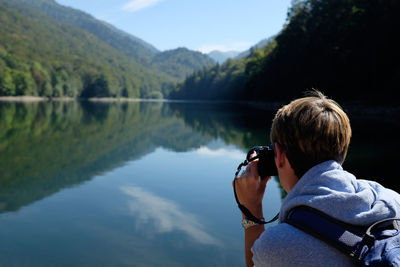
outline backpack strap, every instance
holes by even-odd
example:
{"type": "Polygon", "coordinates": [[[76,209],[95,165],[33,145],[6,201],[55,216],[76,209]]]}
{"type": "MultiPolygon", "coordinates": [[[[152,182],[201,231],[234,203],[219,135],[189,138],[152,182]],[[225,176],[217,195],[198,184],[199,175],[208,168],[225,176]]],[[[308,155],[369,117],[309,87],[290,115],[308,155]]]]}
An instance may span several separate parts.
{"type": "Polygon", "coordinates": [[[357,226],[345,223],[334,218],[316,209],[306,206],[299,206],[291,209],[284,222],[289,224],[329,244],[353,259],[357,265],[362,265],[364,260],[367,259],[367,262],[371,263],[371,260],[375,261],[377,260],[366,255],[372,248],[376,248],[374,253],[380,255],[382,262],[389,263],[392,261],[400,260],[400,258],[393,258],[394,254],[399,252],[399,239],[396,239],[395,247],[389,245],[383,244],[382,234],[392,237],[398,234],[399,227],[397,222],[400,218],[390,218],[381,220],[368,227],[357,226]],[[391,229],[397,230],[391,234],[384,234],[385,230],[391,229]],[[388,252],[385,250],[392,250],[388,252]]]}
{"type": "Polygon", "coordinates": [[[358,245],[363,240],[362,236],[366,229],[365,227],[360,227],[344,223],[327,215],[319,210],[306,206],[298,206],[291,210],[284,222],[289,224],[323,241],[334,247],[343,253],[359,261],[357,255],[358,245]]]}

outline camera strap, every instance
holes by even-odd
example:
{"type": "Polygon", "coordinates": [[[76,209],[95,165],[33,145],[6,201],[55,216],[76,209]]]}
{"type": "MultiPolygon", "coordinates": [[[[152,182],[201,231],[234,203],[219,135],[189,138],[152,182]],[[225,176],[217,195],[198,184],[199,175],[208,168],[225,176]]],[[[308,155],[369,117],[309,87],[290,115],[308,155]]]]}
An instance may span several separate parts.
{"type": "Polygon", "coordinates": [[[235,199],[238,205],[238,207],[248,220],[252,221],[258,224],[267,224],[273,222],[277,220],[279,216],[279,213],[273,218],[271,220],[267,221],[266,222],[264,218],[259,219],[252,214],[246,207],[239,202],[236,191],[236,178],[237,178],[240,171],[243,166],[247,166],[250,162],[258,158],[258,155],[249,160],[245,160],[241,163],[239,165],[235,174],[235,176],[233,182],[233,186],[235,199]]]}

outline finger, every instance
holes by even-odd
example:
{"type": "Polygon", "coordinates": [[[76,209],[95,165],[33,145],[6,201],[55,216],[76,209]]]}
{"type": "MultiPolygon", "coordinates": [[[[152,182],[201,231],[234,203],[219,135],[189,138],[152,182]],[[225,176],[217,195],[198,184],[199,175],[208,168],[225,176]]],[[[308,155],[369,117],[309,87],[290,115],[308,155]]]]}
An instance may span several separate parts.
{"type": "Polygon", "coordinates": [[[258,165],[258,160],[254,160],[256,161],[251,162],[248,167],[250,172],[250,176],[254,177],[255,179],[259,179],[258,167],[257,163],[258,165]]]}
{"type": "Polygon", "coordinates": [[[242,171],[238,178],[242,178],[246,177],[251,176],[250,164],[248,165],[247,165],[245,169],[242,171]]]}
{"type": "Polygon", "coordinates": [[[258,153],[254,152],[253,153],[249,155],[249,158],[250,160],[256,156],[258,155],[256,154],[258,153]]]}
{"type": "Polygon", "coordinates": [[[264,179],[261,179],[261,183],[264,185],[268,185],[267,184],[270,180],[272,177],[273,176],[269,176],[264,179]]]}

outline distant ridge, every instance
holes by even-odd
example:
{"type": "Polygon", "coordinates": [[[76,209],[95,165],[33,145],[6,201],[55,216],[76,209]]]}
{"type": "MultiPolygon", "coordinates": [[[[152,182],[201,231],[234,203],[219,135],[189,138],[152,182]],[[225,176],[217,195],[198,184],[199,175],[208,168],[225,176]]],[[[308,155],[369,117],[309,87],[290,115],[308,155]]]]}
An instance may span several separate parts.
{"type": "Polygon", "coordinates": [[[228,58],[234,58],[240,54],[240,52],[238,51],[228,51],[224,52],[216,50],[214,50],[206,54],[209,56],[219,63],[220,64],[224,63],[228,58]]]}
{"type": "Polygon", "coordinates": [[[240,53],[235,56],[235,59],[239,59],[250,55],[252,50],[253,51],[259,49],[271,42],[276,38],[276,35],[275,35],[268,38],[263,39],[256,44],[254,45],[249,49],[240,53]]]}
{"type": "Polygon", "coordinates": [[[183,47],[165,51],[161,53],[156,54],[153,59],[152,64],[156,69],[173,77],[180,80],[185,78],[189,74],[193,73],[193,70],[197,70],[201,69],[206,66],[214,65],[216,63],[212,58],[205,55],[200,52],[190,50],[183,47]]]}

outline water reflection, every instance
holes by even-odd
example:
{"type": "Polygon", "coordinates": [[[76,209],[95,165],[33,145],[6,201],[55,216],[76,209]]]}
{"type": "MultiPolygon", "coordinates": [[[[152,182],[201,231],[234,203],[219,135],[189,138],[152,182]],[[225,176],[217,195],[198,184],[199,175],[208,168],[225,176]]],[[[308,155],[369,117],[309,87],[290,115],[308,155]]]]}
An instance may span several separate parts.
{"type": "Polygon", "coordinates": [[[146,231],[146,229],[152,229],[149,231],[152,235],[154,230],[159,233],[163,233],[175,231],[181,231],[185,233],[195,241],[201,244],[208,245],[221,245],[221,242],[206,232],[203,225],[199,221],[195,214],[182,211],[178,204],[172,201],[155,195],[139,187],[131,186],[121,187],[122,192],[132,197],[129,203],[130,212],[137,218],[136,227],[139,231],[146,231]]]}
{"type": "Polygon", "coordinates": [[[239,162],[243,161],[246,155],[246,154],[240,151],[235,148],[228,148],[230,147],[225,148],[221,148],[213,149],[209,147],[205,146],[201,146],[203,147],[198,148],[195,152],[201,155],[207,156],[210,157],[223,157],[231,159],[229,160],[234,160],[239,162]]]}
{"type": "MultiPolygon", "coordinates": [[[[3,241],[0,245],[0,265],[9,266],[28,265],[45,266],[61,265],[72,266],[122,265],[145,266],[243,266],[243,241],[239,212],[234,202],[231,181],[237,166],[243,159],[248,148],[268,143],[268,130],[277,106],[258,109],[237,105],[209,104],[50,102],[25,104],[0,103],[0,233],[3,241]]],[[[353,138],[345,168],[362,178],[374,179],[400,192],[399,183],[392,177],[397,177],[397,155],[399,148],[400,113],[397,109],[388,114],[376,111],[350,110],[350,118],[353,128],[353,138]]],[[[264,201],[264,215],[271,219],[280,208],[280,195],[277,180],[271,180],[264,201]]]]}
{"type": "MultiPolygon", "coordinates": [[[[400,150],[400,141],[399,137],[400,127],[400,107],[367,107],[360,105],[345,105],[344,109],[349,116],[353,133],[346,161],[344,163],[344,168],[361,179],[374,180],[400,193],[400,184],[395,177],[397,177],[398,154],[400,150]]],[[[272,104],[259,108],[251,108],[244,105],[215,105],[211,107],[206,105],[172,104],[171,107],[175,115],[184,119],[185,123],[189,125],[198,132],[220,138],[229,144],[234,144],[246,151],[250,147],[261,144],[265,146],[269,141],[269,131],[274,114],[281,105],[272,104]]],[[[282,190],[282,196],[286,195],[282,190]]]]}
{"type": "Polygon", "coordinates": [[[106,103],[52,102],[48,103],[0,103],[0,212],[17,210],[21,207],[55,193],[64,188],[74,186],[91,179],[95,176],[122,165],[128,161],[140,158],[153,151],[158,147],[162,147],[176,151],[185,151],[207,143],[211,138],[197,133],[181,120],[171,115],[167,107],[161,104],[146,103],[104,104],[106,103]]]}
{"type": "MultiPolygon", "coordinates": [[[[266,144],[268,140],[268,130],[277,107],[273,106],[262,109],[255,109],[240,105],[144,103],[102,103],[80,102],[51,102],[49,103],[0,103],[0,212],[12,211],[53,194],[65,188],[78,185],[98,175],[123,165],[129,161],[139,159],[161,147],[169,150],[182,152],[192,150],[205,155],[224,156],[238,162],[242,160],[242,155],[225,149],[228,144],[244,151],[257,144],[266,144]],[[222,143],[224,148],[211,146],[212,142],[222,143]]],[[[392,178],[397,176],[397,155],[400,148],[398,134],[400,130],[400,113],[398,108],[390,110],[362,109],[348,109],[353,129],[353,136],[348,157],[345,163],[345,168],[362,178],[375,180],[400,192],[398,183],[392,178]]]]}

